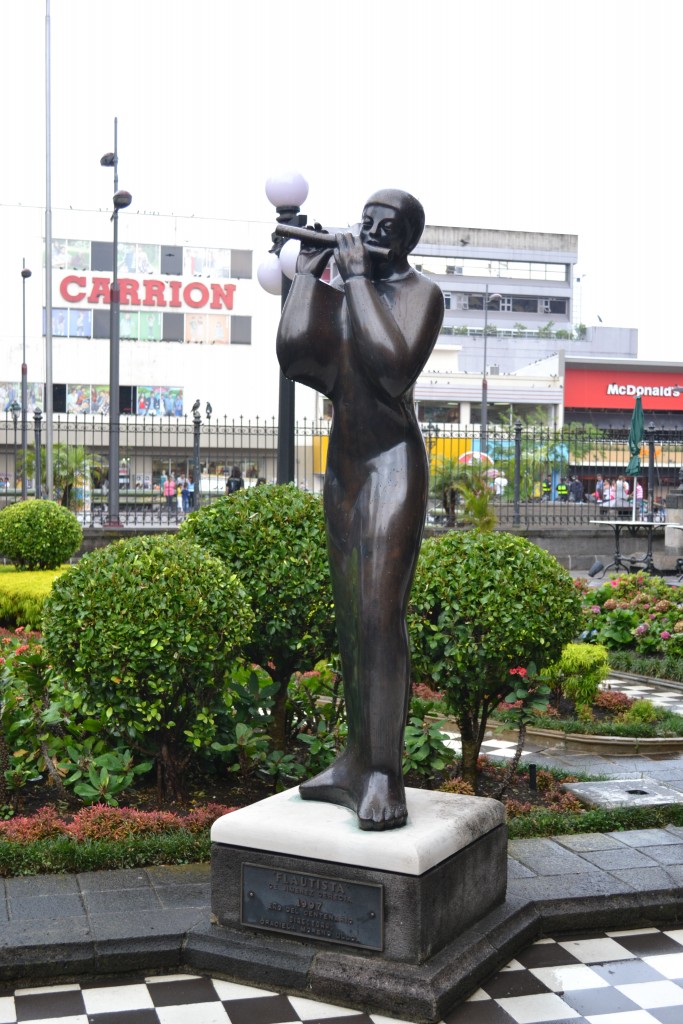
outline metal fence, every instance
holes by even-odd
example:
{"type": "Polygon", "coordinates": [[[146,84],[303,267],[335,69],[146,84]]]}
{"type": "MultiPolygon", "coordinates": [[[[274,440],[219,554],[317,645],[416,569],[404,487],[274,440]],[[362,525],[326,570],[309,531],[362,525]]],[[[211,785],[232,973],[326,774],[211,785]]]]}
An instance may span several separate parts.
{"type": "MultiPolygon", "coordinates": [[[[581,524],[602,516],[632,516],[635,490],[637,516],[656,517],[665,513],[667,497],[683,480],[683,431],[646,430],[641,450],[641,471],[636,482],[629,478],[629,500],[623,503],[620,490],[611,500],[607,490],[601,503],[593,498],[599,476],[615,485],[630,460],[626,431],[604,431],[589,427],[569,427],[559,431],[542,426],[507,426],[490,425],[483,438],[480,426],[461,427],[457,424],[422,424],[431,470],[429,521],[454,526],[462,516],[462,496],[456,485],[480,477],[487,481],[500,525],[543,526],[581,524]]],[[[275,481],[278,431],[276,421],[123,416],[119,436],[120,514],[124,523],[165,525],[179,522],[190,508],[224,494],[232,467],[240,468],[246,486],[275,481]],[[185,479],[195,487],[194,504],[184,507],[180,488],[185,479]]],[[[104,416],[55,416],[53,435],[54,498],[72,508],[85,525],[99,525],[107,520],[109,422],[104,416]]],[[[0,506],[37,495],[46,497],[44,431],[39,417],[27,425],[27,456],[24,466],[21,419],[7,412],[0,419],[0,506]]],[[[295,427],[295,472],[297,486],[315,493],[322,490],[330,421],[302,421],[295,427]]]]}

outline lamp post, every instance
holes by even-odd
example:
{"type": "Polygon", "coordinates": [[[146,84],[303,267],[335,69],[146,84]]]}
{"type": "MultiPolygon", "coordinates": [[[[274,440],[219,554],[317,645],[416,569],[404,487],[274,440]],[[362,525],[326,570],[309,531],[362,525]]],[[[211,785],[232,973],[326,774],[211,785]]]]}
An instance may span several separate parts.
{"type": "Polygon", "coordinates": [[[42,499],[42,459],[41,440],[42,410],[37,406],[34,413],[35,447],[35,495],[36,499],[42,499]]]}
{"type": "Polygon", "coordinates": [[[27,476],[26,472],[27,456],[27,420],[28,398],[26,352],[26,281],[33,273],[25,267],[25,258],[22,262],[21,274],[22,280],[22,356],[21,379],[21,413],[22,435],[22,457],[23,461],[22,480],[22,501],[27,499],[27,476]]]}
{"type": "MultiPolygon", "coordinates": [[[[295,478],[295,384],[280,371],[278,417],[277,484],[293,482],[295,478]]],[[[269,178],[266,184],[266,194],[269,200],[276,208],[278,222],[302,226],[306,224],[306,217],[300,214],[300,208],[308,194],[308,183],[299,172],[284,172],[269,178]]],[[[281,269],[279,255],[286,242],[282,239],[273,235],[273,245],[268,259],[261,264],[257,274],[260,285],[272,294],[281,294],[281,310],[286,302],[291,280],[281,269]]]]}
{"type": "Polygon", "coordinates": [[[498,293],[489,296],[489,287],[487,282],[485,289],[483,306],[484,310],[484,329],[483,362],[482,390],[481,403],[480,448],[483,454],[485,450],[488,425],[488,393],[487,370],[487,347],[488,325],[488,311],[490,301],[499,300],[503,297],[498,293]]]}
{"type": "Polygon", "coordinates": [[[14,490],[16,496],[17,476],[17,431],[18,415],[21,410],[21,404],[14,399],[9,406],[9,411],[11,414],[13,419],[14,437],[13,445],[14,455],[14,490]]]}
{"type": "Polygon", "coordinates": [[[100,165],[114,168],[114,182],[113,211],[111,219],[113,223],[113,269],[110,293],[110,361],[109,384],[110,391],[109,402],[109,506],[107,526],[120,526],[119,509],[119,437],[120,415],[119,385],[120,327],[120,291],[118,279],[118,211],[131,205],[132,199],[131,193],[118,189],[117,119],[114,118],[114,151],[101,156],[100,165]]]}
{"type": "Polygon", "coordinates": [[[200,449],[201,414],[198,400],[193,407],[193,465],[194,487],[194,509],[199,508],[201,503],[201,472],[200,449]]]}

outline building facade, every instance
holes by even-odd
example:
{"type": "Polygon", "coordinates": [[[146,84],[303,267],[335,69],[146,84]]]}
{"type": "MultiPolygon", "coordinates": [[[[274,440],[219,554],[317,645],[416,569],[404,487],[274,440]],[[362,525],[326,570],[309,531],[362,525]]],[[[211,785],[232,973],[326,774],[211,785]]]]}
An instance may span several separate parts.
{"type": "MultiPolygon", "coordinates": [[[[139,426],[150,421],[166,423],[169,446],[174,421],[178,451],[186,454],[193,441],[186,421],[197,399],[202,416],[209,412],[245,450],[244,465],[270,477],[273,460],[251,460],[253,437],[263,440],[263,449],[274,450],[280,374],[274,351],[280,300],[260,289],[255,270],[271,247],[271,223],[226,221],[123,211],[119,217],[118,274],[121,292],[120,333],[120,404],[123,433],[145,437],[139,426]]],[[[565,417],[564,368],[573,358],[602,357],[613,367],[613,354],[637,355],[637,332],[574,325],[574,268],[578,249],[576,236],[428,225],[410,261],[442,288],[445,310],[444,325],[433,354],[415,387],[418,416],[427,429],[436,424],[469,426],[480,423],[483,373],[487,373],[489,423],[507,424],[534,416],[558,427],[565,417]]],[[[110,289],[113,267],[113,244],[109,211],[54,210],[52,222],[51,303],[46,302],[44,215],[42,209],[3,209],[4,236],[21,240],[22,261],[4,247],[0,253],[5,315],[0,321],[0,413],[7,417],[20,399],[21,363],[27,362],[29,419],[36,407],[45,408],[48,352],[52,363],[52,404],[55,421],[92,416],[106,422],[109,407],[110,289]],[[22,282],[23,259],[33,276],[22,282]]],[[[330,408],[321,395],[296,385],[296,418],[309,451],[298,454],[321,473],[330,408]]],[[[158,476],[163,459],[155,454],[141,476],[158,476]]],[[[572,417],[581,407],[572,396],[572,417]]]]}

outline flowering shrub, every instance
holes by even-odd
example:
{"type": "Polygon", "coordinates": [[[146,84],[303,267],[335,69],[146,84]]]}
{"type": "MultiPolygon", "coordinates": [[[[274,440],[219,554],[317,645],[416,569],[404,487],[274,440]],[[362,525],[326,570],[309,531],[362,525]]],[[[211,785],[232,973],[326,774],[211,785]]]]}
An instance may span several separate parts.
{"type": "Polygon", "coordinates": [[[591,643],[601,643],[610,650],[631,650],[638,653],[654,655],[683,654],[683,598],[661,578],[641,572],[634,574],[624,574],[607,582],[583,598],[584,627],[582,639],[591,643]]]}
{"type": "Polygon", "coordinates": [[[172,812],[144,811],[127,808],[118,808],[103,806],[83,808],[70,821],[60,817],[53,808],[45,808],[38,814],[28,817],[19,817],[6,821],[0,821],[0,842],[7,841],[25,844],[40,840],[66,836],[78,842],[98,840],[119,840],[133,836],[150,835],[180,831],[198,834],[207,830],[217,818],[235,809],[217,804],[208,804],[184,816],[172,812]]]}
{"type": "Polygon", "coordinates": [[[628,710],[633,703],[633,699],[618,691],[604,690],[598,692],[594,700],[594,705],[598,708],[613,714],[624,712],[628,710]]]}

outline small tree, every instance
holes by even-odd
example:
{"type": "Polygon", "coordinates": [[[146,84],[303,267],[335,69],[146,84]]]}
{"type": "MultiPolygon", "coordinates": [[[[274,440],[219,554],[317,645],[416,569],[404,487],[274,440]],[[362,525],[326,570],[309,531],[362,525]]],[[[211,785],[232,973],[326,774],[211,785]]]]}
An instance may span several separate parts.
{"type": "Polygon", "coordinates": [[[44,607],[43,628],[46,648],[82,711],[104,720],[111,739],[124,741],[137,751],[156,757],[159,796],[176,800],[184,795],[184,772],[192,756],[209,748],[216,737],[218,719],[229,701],[228,668],[249,637],[253,618],[248,598],[236,577],[220,561],[190,541],[165,536],[131,538],[89,553],[57,580],[44,607]]]}
{"type": "Polygon", "coordinates": [[[55,569],[66,561],[80,548],[83,536],[81,527],[73,513],[51,501],[39,499],[31,499],[5,507],[0,513],[0,552],[19,569],[27,570],[42,569],[55,569]]]}
{"type": "Polygon", "coordinates": [[[540,669],[558,658],[565,644],[576,635],[581,621],[580,598],[571,578],[551,555],[522,538],[503,533],[467,531],[424,541],[414,583],[408,617],[415,676],[443,692],[448,706],[459,724],[463,751],[463,778],[474,786],[476,782],[476,764],[490,713],[510,691],[510,669],[533,662],[540,669]]]}
{"type": "Polygon", "coordinates": [[[246,656],[267,670],[279,685],[274,707],[271,734],[276,749],[285,750],[287,743],[286,717],[287,687],[293,672],[310,670],[320,659],[329,660],[336,650],[334,611],[327,555],[322,500],[293,486],[260,485],[220,499],[190,515],[181,525],[180,534],[195,541],[224,561],[237,576],[249,594],[256,618],[251,641],[245,649],[246,656]]]}

